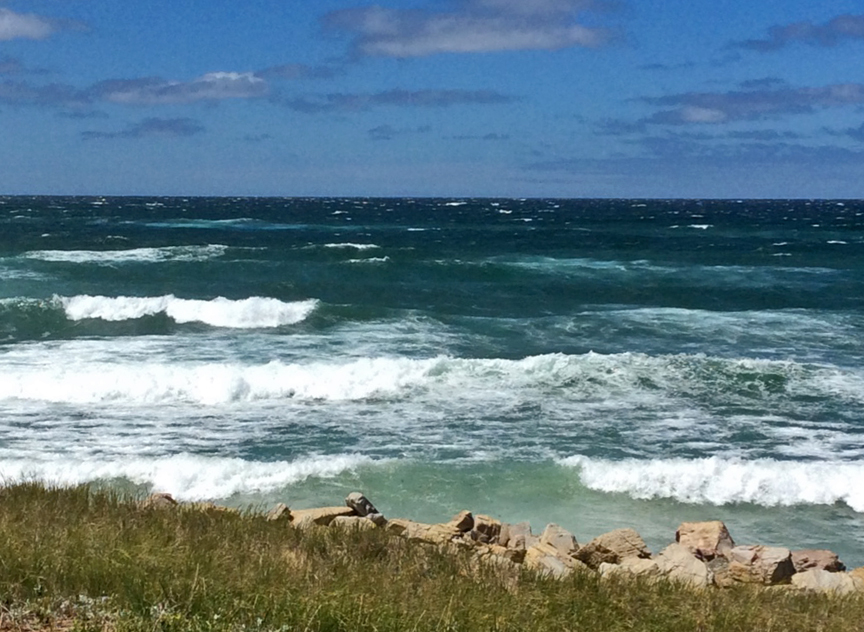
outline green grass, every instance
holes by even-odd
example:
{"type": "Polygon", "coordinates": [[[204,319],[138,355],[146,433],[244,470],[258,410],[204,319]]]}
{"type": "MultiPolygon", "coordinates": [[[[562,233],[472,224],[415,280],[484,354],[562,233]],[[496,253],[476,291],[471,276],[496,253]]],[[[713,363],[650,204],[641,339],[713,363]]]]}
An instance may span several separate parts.
{"type": "Polygon", "coordinates": [[[514,573],[472,564],[469,552],[450,554],[392,537],[382,531],[344,532],[332,529],[297,531],[283,522],[268,522],[252,511],[243,514],[182,508],[178,510],[141,510],[133,500],[111,492],[87,488],[49,489],[37,484],[21,484],[0,489],[0,629],[136,630],[154,632],[174,630],[423,631],[541,630],[630,631],[864,631],[864,597],[835,598],[792,593],[786,590],[749,588],[697,592],[675,584],[601,580],[595,574],[577,574],[564,581],[545,579],[524,571],[514,573]]]}

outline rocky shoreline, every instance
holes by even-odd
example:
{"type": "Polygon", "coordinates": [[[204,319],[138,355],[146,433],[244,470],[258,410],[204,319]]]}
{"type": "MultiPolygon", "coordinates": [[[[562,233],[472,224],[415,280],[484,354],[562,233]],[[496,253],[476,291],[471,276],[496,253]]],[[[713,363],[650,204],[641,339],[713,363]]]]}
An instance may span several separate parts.
{"type": "MultiPolygon", "coordinates": [[[[494,565],[504,570],[516,571],[523,567],[554,578],[564,578],[575,572],[597,573],[602,577],[640,577],[652,582],[664,578],[700,589],[723,588],[746,584],[839,595],[864,594],[864,566],[849,571],[833,551],[812,549],[793,551],[784,547],[757,545],[737,545],[722,521],[686,522],[678,526],[673,541],[657,555],[652,554],[639,534],[631,528],[619,529],[603,534],[581,545],[572,534],[556,524],[548,524],[540,534],[534,534],[528,522],[512,524],[464,510],[445,523],[428,524],[402,518],[385,518],[361,492],[348,494],[343,506],[293,510],[281,503],[266,515],[266,520],[283,521],[297,529],[332,528],[367,530],[380,529],[393,536],[455,552],[467,551],[476,563],[494,565]]],[[[167,493],[156,493],[141,502],[144,509],[168,509],[186,506],[207,511],[238,511],[210,503],[180,504],[167,493]]]]}

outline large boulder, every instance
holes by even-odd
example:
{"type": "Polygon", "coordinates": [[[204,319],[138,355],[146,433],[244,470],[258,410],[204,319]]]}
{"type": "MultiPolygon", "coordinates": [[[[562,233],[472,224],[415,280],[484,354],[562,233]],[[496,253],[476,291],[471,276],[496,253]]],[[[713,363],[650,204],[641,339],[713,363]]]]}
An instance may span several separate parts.
{"type": "Polygon", "coordinates": [[[724,523],[720,521],[708,521],[704,522],[685,522],[678,527],[675,537],[677,543],[687,548],[696,556],[705,561],[709,561],[719,556],[726,556],[735,545],[724,523]]]}
{"type": "Polygon", "coordinates": [[[500,528],[498,539],[498,544],[511,548],[524,550],[529,547],[538,542],[539,538],[533,534],[529,523],[527,521],[515,524],[503,523],[500,528]]]}
{"type": "Polygon", "coordinates": [[[274,508],[270,510],[266,516],[266,521],[279,521],[284,520],[289,521],[293,518],[289,506],[283,503],[278,503],[274,508]]]}
{"type": "Polygon", "coordinates": [[[363,531],[374,529],[377,527],[376,523],[369,519],[369,517],[355,516],[337,516],[330,522],[329,526],[336,529],[363,531]]]}
{"type": "Polygon", "coordinates": [[[841,572],[846,570],[845,566],[839,559],[838,555],[829,550],[806,549],[792,552],[792,562],[797,574],[807,570],[814,569],[823,570],[831,572],[841,572]]]}
{"type": "Polygon", "coordinates": [[[486,544],[498,543],[502,525],[502,523],[496,519],[489,516],[480,514],[475,516],[473,526],[470,532],[471,538],[476,541],[486,544]]]}
{"type": "Polygon", "coordinates": [[[642,538],[634,529],[619,529],[599,536],[582,547],[576,552],[575,557],[596,570],[602,563],[618,564],[624,559],[632,557],[637,558],[649,558],[651,554],[642,538]]]}
{"type": "Polygon", "coordinates": [[[556,524],[552,523],[547,525],[539,540],[540,544],[551,546],[561,555],[569,557],[573,557],[579,548],[576,538],[568,531],[556,524]]]}
{"type": "Polygon", "coordinates": [[[619,577],[642,577],[652,579],[660,578],[663,574],[656,560],[652,559],[633,557],[623,558],[619,564],[605,563],[601,563],[598,569],[598,571],[603,578],[619,577]]]}
{"type": "Polygon", "coordinates": [[[558,579],[564,578],[577,570],[588,570],[587,566],[575,558],[560,554],[557,549],[547,544],[538,543],[526,549],[524,563],[525,567],[533,570],[543,575],[558,579]]]}
{"type": "Polygon", "coordinates": [[[768,585],[774,585],[788,583],[790,579],[795,573],[790,551],[786,548],[755,545],[753,546],[736,546],[729,552],[726,558],[730,561],[728,571],[729,575],[733,581],[741,583],[752,583],[768,585]]]}
{"type": "Polygon", "coordinates": [[[368,499],[367,497],[360,492],[353,492],[347,496],[345,500],[347,506],[352,509],[357,516],[364,517],[374,514],[381,514],[368,499]]]}
{"type": "Polygon", "coordinates": [[[292,511],[291,525],[300,528],[307,528],[313,526],[329,526],[332,521],[338,516],[351,516],[356,515],[353,509],[349,507],[325,507],[309,509],[297,510],[292,511]]]}
{"type": "Polygon", "coordinates": [[[462,533],[469,532],[474,528],[475,522],[473,514],[467,510],[463,510],[457,514],[446,524],[452,527],[462,533]]]}
{"type": "Polygon", "coordinates": [[[847,573],[839,572],[832,572],[820,569],[810,569],[794,574],[791,579],[791,584],[802,590],[840,595],[844,595],[859,592],[864,592],[864,580],[847,573]]]}
{"type": "Polygon", "coordinates": [[[713,578],[705,562],[694,555],[688,547],[676,543],[668,546],[654,559],[661,574],[671,580],[689,585],[696,588],[704,588],[711,585],[713,578]]]}
{"type": "Polygon", "coordinates": [[[449,523],[441,524],[427,524],[404,519],[394,519],[387,522],[386,528],[388,532],[405,538],[412,541],[438,545],[446,545],[462,539],[462,532],[449,523]]]}

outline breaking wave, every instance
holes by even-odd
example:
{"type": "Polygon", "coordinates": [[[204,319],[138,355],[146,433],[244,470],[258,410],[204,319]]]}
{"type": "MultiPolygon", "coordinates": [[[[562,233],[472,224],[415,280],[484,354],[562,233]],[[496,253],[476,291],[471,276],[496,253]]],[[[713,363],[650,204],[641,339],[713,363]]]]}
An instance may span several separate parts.
{"type": "Polygon", "coordinates": [[[859,484],[864,476],[864,462],[822,462],[782,461],[771,459],[749,460],[713,457],[699,459],[625,460],[616,461],[577,456],[561,459],[562,465],[578,468],[580,481],[590,489],[610,493],[624,493],[636,499],[669,498],[685,503],[723,505],[739,503],[750,503],[763,506],[826,505],[842,502],[857,512],[864,512],[864,488],[859,484]]]}
{"type": "Polygon", "coordinates": [[[93,264],[100,265],[111,265],[121,263],[154,263],[174,261],[183,262],[199,262],[217,258],[223,255],[229,247],[222,245],[214,244],[205,246],[172,246],[168,247],[97,251],[89,250],[53,250],[31,251],[23,255],[26,259],[38,260],[48,262],[93,264]]]}

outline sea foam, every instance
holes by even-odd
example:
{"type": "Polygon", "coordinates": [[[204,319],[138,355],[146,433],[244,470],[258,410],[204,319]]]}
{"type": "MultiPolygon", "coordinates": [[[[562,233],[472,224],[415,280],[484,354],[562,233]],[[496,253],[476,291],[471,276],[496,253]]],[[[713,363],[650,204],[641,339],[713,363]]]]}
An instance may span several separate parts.
{"type": "Polygon", "coordinates": [[[864,462],[803,461],[782,461],[771,459],[746,460],[733,458],[710,457],[699,459],[664,459],[650,460],[628,459],[617,461],[591,458],[579,455],[561,459],[560,464],[578,469],[581,482],[590,489],[610,493],[624,493],[636,499],[670,498],[685,503],[722,505],[740,503],[750,503],[763,506],[788,506],[802,504],[827,505],[842,501],[857,512],[864,512],[864,488],[859,484],[864,477],[864,462]]]}
{"type": "Polygon", "coordinates": [[[315,299],[295,302],[285,302],[272,298],[253,297],[241,300],[231,300],[221,297],[210,300],[181,299],[171,295],[156,297],[113,297],[80,295],[60,298],[67,317],[71,320],[98,319],[109,321],[131,320],[163,313],[179,324],[197,322],[217,327],[246,329],[253,328],[269,328],[295,324],[306,319],[319,304],[315,299]]]}
{"type": "Polygon", "coordinates": [[[97,251],[91,250],[50,250],[32,251],[25,253],[24,258],[49,262],[107,265],[122,263],[154,263],[171,261],[188,262],[198,262],[217,258],[223,255],[228,247],[220,244],[213,244],[205,246],[172,246],[168,247],[97,251]]]}
{"type": "Polygon", "coordinates": [[[125,479],[139,485],[147,485],[155,490],[169,493],[179,500],[201,500],[227,498],[236,494],[262,493],[277,490],[313,477],[331,477],[374,462],[365,456],[348,454],[312,456],[291,461],[263,462],[232,458],[185,454],[148,458],[131,458],[120,460],[81,460],[62,457],[35,459],[7,459],[0,461],[0,479],[6,483],[24,481],[39,481],[54,485],[71,486],[98,481],[125,479]]]}

